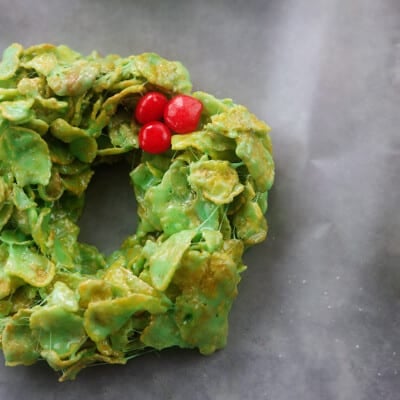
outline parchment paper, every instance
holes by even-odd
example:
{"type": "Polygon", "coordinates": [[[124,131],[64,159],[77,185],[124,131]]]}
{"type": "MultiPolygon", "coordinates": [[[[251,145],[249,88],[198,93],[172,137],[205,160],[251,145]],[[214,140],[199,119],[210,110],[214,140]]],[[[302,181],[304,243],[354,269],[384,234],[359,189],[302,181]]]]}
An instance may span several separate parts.
{"type": "MultiPolygon", "coordinates": [[[[0,49],[16,41],[26,46],[43,42],[64,43],[85,54],[93,50],[123,55],[151,51],[183,62],[189,69],[195,87],[243,104],[271,125],[277,168],[276,184],[271,194],[268,215],[270,226],[269,239],[246,254],[247,270],[240,285],[240,292],[231,314],[228,348],[207,358],[194,351],[174,350],[150,354],[129,362],[127,366],[101,366],[85,370],[75,382],[58,384],[56,375],[44,364],[29,367],[7,368],[0,365],[0,398],[9,400],[126,399],[177,399],[208,400],[239,399],[296,400],[399,399],[400,387],[400,130],[400,3],[396,0],[324,0],[194,1],[62,0],[46,1],[0,0],[0,49]]],[[[82,220],[82,238],[109,252],[135,229],[133,194],[123,167],[99,172],[90,188],[89,205],[82,220]],[[119,212],[109,212],[110,205],[119,212]]]]}

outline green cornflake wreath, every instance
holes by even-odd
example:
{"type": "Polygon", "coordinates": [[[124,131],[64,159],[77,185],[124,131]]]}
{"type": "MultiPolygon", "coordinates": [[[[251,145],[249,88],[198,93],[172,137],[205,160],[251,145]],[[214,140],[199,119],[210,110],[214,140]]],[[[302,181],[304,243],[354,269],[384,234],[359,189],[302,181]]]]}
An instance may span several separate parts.
{"type": "Polygon", "coordinates": [[[158,350],[169,347],[196,348],[204,355],[226,346],[228,316],[244,266],[242,256],[245,249],[266,239],[267,226],[264,214],[267,208],[267,195],[274,178],[274,166],[268,126],[244,108],[228,99],[220,100],[204,92],[191,93],[191,83],[187,70],[178,62],[171,62],[151,53],[123,58],[113,55],[102,58],[95,52],[86,58],[65,46],[45,44],[24,49],[20,44],[13,44],[4,51],[0,69],[0,317],[1,344],[7,366],[30,365],[44,358],[53,369],[63,372],[60,380],[74,379],[81,369],[97,362],[120,364],[152,348],[158,350]],[[84,203],[85,192],[97,165],[115,161],[125,157],[132,165],[130,176],[136,195],[139,221],[136,233],[126,239],[118,250],[107,258],[95,247],[78,241],[78,222],[84,203]],[[171,149],[162,154],[154,155],[143,152],[138,145],[139,126],[131,116],[139,99],[150,90],[162,92],[169,98],[177,94],[189,94],[203,103],[203,110],[198,130],[184,135],[173,135],[171,149]]]}

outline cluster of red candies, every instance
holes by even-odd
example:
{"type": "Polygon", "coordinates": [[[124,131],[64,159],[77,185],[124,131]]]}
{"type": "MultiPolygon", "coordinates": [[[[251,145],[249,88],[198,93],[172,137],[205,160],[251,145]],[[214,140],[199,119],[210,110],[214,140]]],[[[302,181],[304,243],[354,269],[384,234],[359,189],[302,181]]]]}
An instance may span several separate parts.
{"type": "Polygon", "coordinates": [[[171,137],[172,133],[183,134],[195,131],[199,123],[203,106],[201,102],[195,98],[187,95],[176,95],[169,100],[165,95],[159,92],[153,91],[145,94],[138,102],[135,111],[135,117],[138,123],[142,124],[139,134],[139,145],[141,149],[149,153],[158,154],[167,151],[171,145],[171,137]]]}

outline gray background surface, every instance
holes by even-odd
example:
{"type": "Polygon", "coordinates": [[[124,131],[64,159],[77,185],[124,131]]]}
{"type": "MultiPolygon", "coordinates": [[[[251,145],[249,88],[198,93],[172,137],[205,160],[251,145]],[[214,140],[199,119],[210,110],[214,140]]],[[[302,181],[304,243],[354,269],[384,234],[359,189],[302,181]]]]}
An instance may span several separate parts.
{"type": "MultiPolygon", "coordinates": [[[[249,251],[245,258],[249,267],[240,286],[240,292],[231,314],[228,348],[209,357],[203,357],[195,352],[172,350],[132,360],[127,366],[100,366],[83,371],[76,382],[57,384],[57,376],[46,365],[12,368],[0,367],[0,399],[31,399],[166,399],[365,400],[398,400],[400,396],[400,160],[400,2],[396,0],[328,0],[192,1],[64,0],[44,1],[0,0],[0,49],[16,41],[26,46],[43,42],[64,43],[85,54],[96,48],[103,54],[113,52],[124,56],[145,51],[155,51],[168,58],[181,60],[189,69],[195,87],[244,104],[273,127],[277,175],[268,213],[270,232],[268,241],[249,251]]],[[[134,231],[133,200],[125,170],[100,170],[90,188],[90,210],[86,210],[82,223],[82,237],[108,251],[118,246],[123,237],[134,231]]]]}

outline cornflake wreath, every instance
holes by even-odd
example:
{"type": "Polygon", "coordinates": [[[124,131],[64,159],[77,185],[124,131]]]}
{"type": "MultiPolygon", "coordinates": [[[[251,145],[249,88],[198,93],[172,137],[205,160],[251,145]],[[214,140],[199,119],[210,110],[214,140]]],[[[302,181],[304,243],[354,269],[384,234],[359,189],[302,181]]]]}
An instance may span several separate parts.
{"type": "MultiPolygon", "coordinates": [[[[0,69],[0,320],[1,344],[7,366],[30,365],[43,358],[54,369],[62,373],[60,380],[74,379],[80,370],[95,363],[121,364],[151,349],[163,349],[168,347],[197,348],[204,355],[226,346],[228,316],[244,266],[242,256],[245,249],[266,239],[267,226],[264,214],[267,208],[267,195],[274,178],[274,166],[268,126],[244,108],[228,99],[220,100],[204,92],[191,93],[191,84],[187,70],[178,62],[171,62],[151,53],[123,58],[113,55],[102,58],[95,52],[85,57],[65,46],[39,45],[24,49],[20,44],[13,44],[4,51],[0,69]],[[130,175],[138,205],[138,229],[111,256],[105,257],[95,247],[78,241],[78,222],[84,203],[85,192],[97,165],[117,161],[124,157],[133,165],[130,175]],[[140,114],[151,119],[152,107],[135,111],[141,98],[150,92],[160,94],[168,101],[156,111],[158,122],[170,132],[168,149],[147,152],[139,148],[140,140],[146,148],[140,114]],[[179,134],[172,130],[175,121],[169,122],[165,110],[175,97],[183,94],[202,108],[194,117],[183,108],[183,118],[199,118],[192,132],[179,134]]],[[[147,136],[152,144],[158,134],[150,129],[147,136]]]]}

